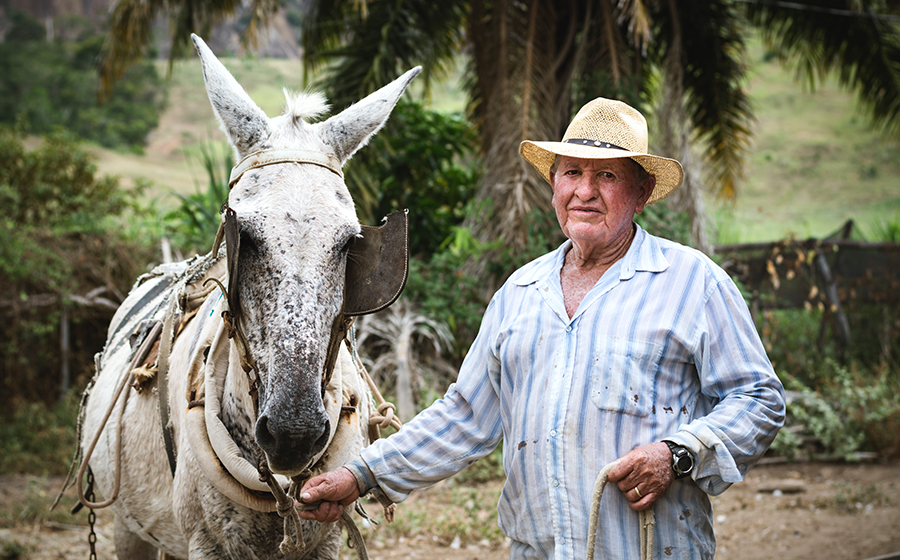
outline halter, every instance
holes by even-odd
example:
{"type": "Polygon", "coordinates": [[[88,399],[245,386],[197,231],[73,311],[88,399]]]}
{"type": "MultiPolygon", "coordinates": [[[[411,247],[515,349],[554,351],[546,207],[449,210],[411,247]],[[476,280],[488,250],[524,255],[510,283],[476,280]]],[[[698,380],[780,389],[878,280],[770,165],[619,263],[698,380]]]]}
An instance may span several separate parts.
{"type": "Polygon", "coordinates": [[[238,182],[244,173],[252,169],[278,163],[303,163],[316,165],[326,168],[342,178],[341,163],[335,155],[318,151],[294,149],[270,149],[254,152],[246,156],[232,169],[229,182],[229,190],[238,182]]]}

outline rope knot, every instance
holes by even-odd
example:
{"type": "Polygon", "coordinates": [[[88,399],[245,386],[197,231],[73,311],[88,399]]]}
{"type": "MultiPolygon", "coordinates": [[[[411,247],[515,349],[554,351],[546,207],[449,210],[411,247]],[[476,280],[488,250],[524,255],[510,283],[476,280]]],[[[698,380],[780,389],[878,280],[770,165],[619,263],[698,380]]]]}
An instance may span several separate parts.
{"type": "MultiPolygon", "coordinates": [[[[381,402],[377,408],[378,414],[372,416],[371,420],[372,424],[377,422],[379,427],[383,429],[391,425],[395,422],[395,412],[396,408],[394,404],[389,402],[381,402]]],[[[397,419],[395,423],[399,424],[399,419],[397,419]]],[[[395,425],[395,429],[400,427],[395,425]]]]}
{"type": "Polygon", "coordinates": [[[294,505],[293,501],[282,501],[278,500],[277,503],[277,512],[280,517],[285,518],[293,515],[294,509],[294,505]]]}

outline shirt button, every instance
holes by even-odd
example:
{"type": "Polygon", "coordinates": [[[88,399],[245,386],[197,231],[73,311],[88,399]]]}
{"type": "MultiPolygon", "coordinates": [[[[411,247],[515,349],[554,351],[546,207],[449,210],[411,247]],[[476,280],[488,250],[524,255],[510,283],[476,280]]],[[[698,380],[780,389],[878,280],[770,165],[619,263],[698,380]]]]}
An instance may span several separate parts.
{"type": "Polygon", "coordinates": [[[551,430],[550,434],[552,437],[556,437],[557,433],[557,431],[555,430],[551,430]]]}
{"type": "Polygon", "coordinates": [[[566,540],[563,536],[561,539],[560,537],[560,544],[564,545],[566,544],[566,540]]]}
{"type": "Polygon", "coordinates": [[[572,331],[572,327],[571,326],[567,326],[566,331],[566,332],[570,332],[572,331]]]}
{"type": "Polygon", "coordinates": [[[560,484],[559,479],[553,481],[553,483],[554,487],[558,487],[560,484]]]}

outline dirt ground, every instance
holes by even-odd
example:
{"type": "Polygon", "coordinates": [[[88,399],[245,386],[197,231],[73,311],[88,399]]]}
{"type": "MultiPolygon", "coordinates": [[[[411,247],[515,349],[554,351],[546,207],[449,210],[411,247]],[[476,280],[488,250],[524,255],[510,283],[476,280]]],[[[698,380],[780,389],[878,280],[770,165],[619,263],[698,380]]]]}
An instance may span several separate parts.
{"type": "MultiPolygon", "coordinates": [[[[713,500],[718,549],[716,558],[723,560],[790,559],[861,560],[900,552],[900,460],[882,464],[857,464],[805,463],[757,466],[745,480],[713,500]]],[[[6,519],[0,527],[0,560],[23,558],[38,560],[83,559],[89,557],[86,527],[44,521],[25,524],[6,519]]],[[[501,543],[467,543],[457,540],[449,544],[431,535],[418,535],[408,538],[388,539],[368,536],[370,557],[374,560],[393,560],[403,558],[421,558],[431,560],[500,560],[508,557],[508,547],[501,543]]],[[[29,478],[21,476],[0,476],[0,498],[6,511],[13,504],[24,500],[29,478]]],[[[98,558],[114,558],[111,515],[102,511],[98,517],[98,558]]],[[[59,483],[55,478],[46,482],[48,499],[52,500],[59,483]]],[[[417,507],[429,508],[429,491],[416,496],[417,507]]],[[[345,550],[344,558],[355,558],[353,551],[345,550]]],[[[86,517],[83,513],[78,519],[83,525],[86,517]]],[[[404,514],[402,504],[397,515],[404,514]]]]}

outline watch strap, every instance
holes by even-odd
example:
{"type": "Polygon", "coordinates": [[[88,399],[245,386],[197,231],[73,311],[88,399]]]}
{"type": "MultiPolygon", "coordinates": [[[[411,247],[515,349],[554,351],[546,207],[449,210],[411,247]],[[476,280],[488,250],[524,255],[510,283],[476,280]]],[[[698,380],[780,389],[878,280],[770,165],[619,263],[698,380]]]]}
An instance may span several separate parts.
{"type": "Polygon", "coordinates": [[[668,440],[662,440],[668,447],[673,456],[672,469],[676,476],[676,479],[684,478],[690,475],[695,465],[695,461],[692,452],[683,446],[668,440]],[[691,462],[691,466],[687,471],[681,472],[676,468],[676,464],[681,456],[686,456],[690,458],[691,462]]]}

